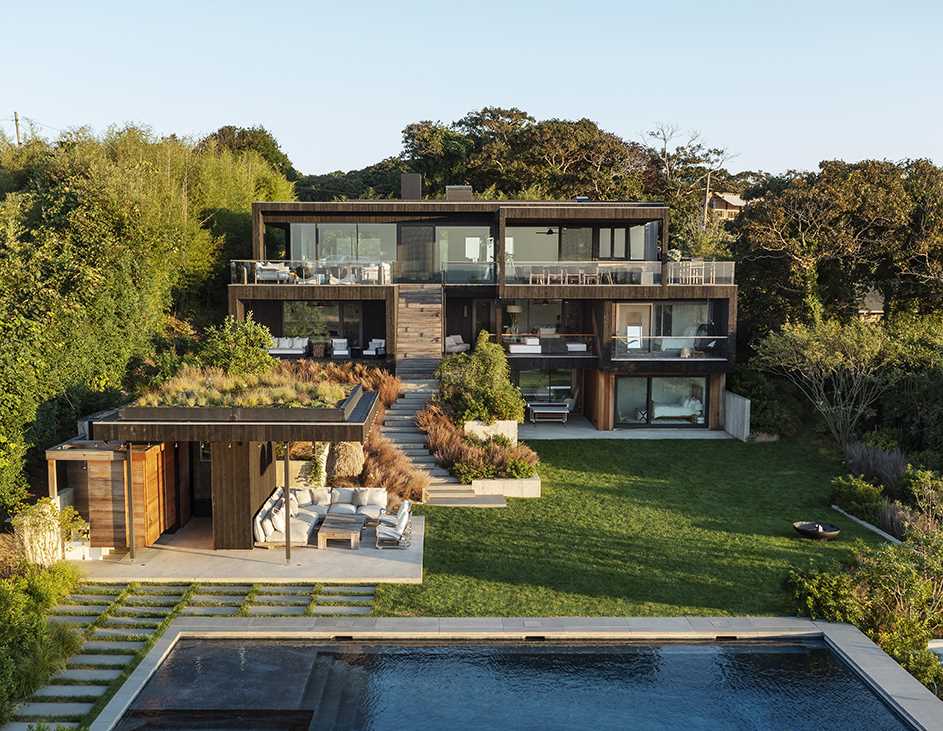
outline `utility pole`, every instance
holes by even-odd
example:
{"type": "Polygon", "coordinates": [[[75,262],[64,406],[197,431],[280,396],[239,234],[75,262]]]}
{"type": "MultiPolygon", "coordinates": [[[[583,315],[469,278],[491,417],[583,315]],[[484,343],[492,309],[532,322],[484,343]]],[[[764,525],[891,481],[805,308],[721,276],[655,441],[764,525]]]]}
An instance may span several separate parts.
{"type": "Polygon", "coordinates": [[[15,134],[17,146],[20,146],[21,142],[20,129],[20,123],[19,116],[18,112],[14,111],[15,134]]]}
{"type": "Polygon", "coordinates": [[[711,180],[712,170],[708,170],[706,180],[705,199],[704,197],[703,213],[702,228],[706,231],[708,223],[708,209],[711,191],[711,180]]]}

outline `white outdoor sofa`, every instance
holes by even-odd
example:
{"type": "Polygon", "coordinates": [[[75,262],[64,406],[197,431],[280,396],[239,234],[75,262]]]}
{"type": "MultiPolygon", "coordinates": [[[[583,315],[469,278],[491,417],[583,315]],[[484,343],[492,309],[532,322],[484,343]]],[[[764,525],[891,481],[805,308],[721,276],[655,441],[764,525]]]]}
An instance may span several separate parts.
{"type": "Polygon", "coordinates": [[[511,343],[508,348],[510,354],[532,354],[539,355],[542,351],[540,340],[538,337],[524,337],[522,343],[511,343]]]}
{"type": "Polygon", "coordinates": [[[364,515],[369,523],[378,523],[385,515],[388,496],[384,488],[290,488],[290,513],[285,513],[282,488],[277,488],[262,506],[253,518],[253,534],[256,547],[273,548],[282,547],[285,543],[285,520],[290,519],[291,545],[301,547],[316,544],[314,538],[318,526],[328,514],[364,515]]]}
{"type": "Polygon", "coordinates": [[[449,335],[445,337],[444,347],[445,353],[452,354],[466,352],[470,349],[470,345],[464,342],[461,335],[449,335]]]}
{"type": "Polygon", "coordinates": [[[308,354],[310,345],[308,337],[280,337],[273,339],[272,345],[268,349],[268,353],[274,357],[283,358],[298,358],[303,357],[308,354]]]}
{"type": "Polygon", "coordinates": [[[287,264],[278,262],[258,262],[255,267],[255,281],[258,283],[265,283],[269,282],[280,283],[286,283],[291,282],[292,277],[290,268],[287,264]]]}

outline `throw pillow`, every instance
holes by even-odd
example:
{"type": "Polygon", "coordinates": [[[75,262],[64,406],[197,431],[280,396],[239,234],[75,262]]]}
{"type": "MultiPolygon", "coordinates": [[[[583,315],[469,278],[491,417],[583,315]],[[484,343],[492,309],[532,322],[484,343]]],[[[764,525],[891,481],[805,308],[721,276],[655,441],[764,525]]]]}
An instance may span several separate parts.
{"type": "Polygon", "coordinates": [[[281,501],[271,512],[270,517],[275,530],[283,533],[285,529],[285,522],[286,518],[283,504],[281,501]]]}
{"type": "Polygon", "coordinates": [[[331,492],[326,489],[322,489],[318,490],[312,490],[312,502],[317,505],[326,506],[331,504],[331,492]]]}
{"type": "Polygon", "coordinates": [[[272,519],[268,517],[262,520],[261,525],[263,531],[264,537],[263,541],[268,538],[275,530],[272,519]]]}
{"type": "Polygon", "coordinates": [[[357,507],[365,506],[369,504],[369,491],[365,488],[356,488],[353,495],[352,504],[357,507]]]}

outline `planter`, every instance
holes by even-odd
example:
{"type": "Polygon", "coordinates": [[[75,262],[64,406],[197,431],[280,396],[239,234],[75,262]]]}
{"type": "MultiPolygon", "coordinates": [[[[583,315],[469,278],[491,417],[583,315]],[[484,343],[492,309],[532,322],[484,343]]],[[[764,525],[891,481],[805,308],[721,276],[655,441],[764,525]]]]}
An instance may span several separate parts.
{"type": "Polygon", "coordinates": [[[486,439],[498,435],[506,436],[511,442],[515,447],[518,442],[518,422],[511,420],[499,420],[490,424],[480,421],[468,421],[464,423],[464,429],[465,433],[470,434],[480,439],[486,439]]]}
{"type": "Polygon", "coordinates": [[[517,479],[490,479],[472,480],[471,487],[477,495],[502,495],[506,497],[523,498],[541,498],[541,481],[538,475],[529,478],[517,479]]]}
{"type": "Polygon", "coordinates": [[[312,342],[310,348],[311,346],[311,353],[312,357],[317,359],[324,358],[326,354],[326,343],[322,342],[312,342]]]}
{"type": "Polygon", "coordinates": [[[170,406],[142,407],[131,406],[118,409],[118,417],[123,421],[212,422],[341,422],[346,421],[363,394],[362,386],[356,384],[347,397],[335,407],[315,408],[262,407],[256,408],[221,407],[192,407],[170,406]]]}

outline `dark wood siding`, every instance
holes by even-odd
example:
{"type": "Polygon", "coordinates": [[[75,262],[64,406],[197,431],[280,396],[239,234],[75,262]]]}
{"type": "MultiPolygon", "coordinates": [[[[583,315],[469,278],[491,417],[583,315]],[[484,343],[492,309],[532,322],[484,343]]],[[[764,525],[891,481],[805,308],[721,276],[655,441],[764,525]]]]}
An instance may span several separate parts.
{"type": "Polygon", "coordinates": [[[275,469],[270,447],[267,443],[251,442],[234,442],[230,444],[216,443],[212,444],[212,488],[214,545],[215,549],[247,549],[253,547],[252,517],[275,488],[275,469]]]}

